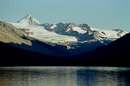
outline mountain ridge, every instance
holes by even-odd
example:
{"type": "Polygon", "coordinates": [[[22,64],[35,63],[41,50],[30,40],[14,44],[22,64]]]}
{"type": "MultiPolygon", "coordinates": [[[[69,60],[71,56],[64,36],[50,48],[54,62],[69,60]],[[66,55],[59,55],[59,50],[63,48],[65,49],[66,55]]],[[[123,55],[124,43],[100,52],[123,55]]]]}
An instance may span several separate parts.
{"type": "MultiPolygon", "coordinates": [[[[88,52],[93,50],[100,46],[103,46],[108,44],[113,41],[114,41],[119,38],[126,34],[127,32],[117,29],[115,30],[108,30],[96,29],[91,27],[87,24],[80,24],[78,25],[74,23],[62,23],[62,22],[55,24],[51,24],[47,23],[43,24],[29,24],[25,22],[25,24],[17,23],[11,23],[16,27],[25,31],[25,33],[29,34],[28,36],[35,38],[44,42],[44,41],[57,44],[59,45],[66,46],[69,52],[75,55],[78,54],[88,51],[88,52]]],[[[30,14],[29,16],[26,16],[25,18],[26,20],[26,17],[30,18],[30,14]]]]}

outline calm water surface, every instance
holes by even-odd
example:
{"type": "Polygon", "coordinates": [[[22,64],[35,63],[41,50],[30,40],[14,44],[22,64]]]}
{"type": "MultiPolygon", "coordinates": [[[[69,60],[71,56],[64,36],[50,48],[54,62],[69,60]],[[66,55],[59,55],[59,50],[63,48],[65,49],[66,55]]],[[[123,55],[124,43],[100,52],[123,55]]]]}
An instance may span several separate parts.
{"type": "Polygon", "coordinates": [[[120,67],[0,67],[0,86],[130,86],[130,68],[120,67]]]}

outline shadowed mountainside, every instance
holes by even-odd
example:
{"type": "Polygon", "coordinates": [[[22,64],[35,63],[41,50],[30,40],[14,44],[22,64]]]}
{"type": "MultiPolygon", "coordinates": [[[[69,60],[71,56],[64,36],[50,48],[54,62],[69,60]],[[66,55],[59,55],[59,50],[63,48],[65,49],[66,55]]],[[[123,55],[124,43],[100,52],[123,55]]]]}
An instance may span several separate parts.
{"type": "Polygon", "coordinates": [[[45,66],[45,65],[49,66],[49,65],[53,66],[58,65],[56,66],[61,65],[70,65],[68,64],[72,62],[68,62],[72,60],[69,59],[61,58],[60,57],[50,56],[42,54],[35,52],[25,50],[12,46],[11,46],[8,44],[7,44],[0,42],[0,53],[1,51],[0,56],[0,65],[3,66],[43,66],[41,65],[45,66]]]}
{"type": "Polygon", "coordinates": [[[130,34],[128,34],[126,35],[120,39],[119,39],[116,41],[109,44],[109,45],[98,48],[97,49],[93,51],[88,53],[84,53],[77,56],[63,58],[59,57],[51,56],[46,55],[34,52],[20,49],[9,45],[4,43],[0,43],[0,53],[1,51],[0,58],[0,65],[2,66],[7,65],[5,66],[18,65],[29,65],[36,66],[38,65],[43,66],[47,65],[47,66],[51,65],[52,66],[86,66],[130,66],[129,61],[130,53],[129,55],[129,51],[130,45],[129,47],[130,41],[130,34]],[[74,58],[76,58],[75,59],[71,59],[74,58]],[[77,58],[77,61],[76,59],[77,58]]]}
{"type": "Polygon", "coordinates": [[[87,53],[83,53],[79,55],[75,56],[72,57],[75,58],[79,58],[81,59],[77,60],[77,64],[86,65],[101,65],[116,66],[130,66],[129,62],[130,54],[130,50],[129,52],[130,46],[130,33],[128,34],[127,34],[119,39],[115,40],[117,41],[112,42],[109,44],[105,46],[100,47],[93,51],[88,53],[87,51],[87,53]]]}

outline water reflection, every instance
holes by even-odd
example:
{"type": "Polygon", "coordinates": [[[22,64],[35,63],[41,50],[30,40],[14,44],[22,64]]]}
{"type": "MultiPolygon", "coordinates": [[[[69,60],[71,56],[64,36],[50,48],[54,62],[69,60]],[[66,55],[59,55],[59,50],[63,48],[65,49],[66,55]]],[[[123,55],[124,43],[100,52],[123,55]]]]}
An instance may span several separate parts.
{"type": "Polygon", "coordinates": [[[107,67],[0,67],[0,86],[130,86],[130,70],[129,68],[125,68],[107,67]]]}
{"type": "Polygon", "coordinates": [[[123,76],[122,72],[112,71],[104,71],[100,70],[102,71],[98,70],[90,70],[82,69],[84,70],[79,70],[77,71],[78,81],[77,79],[78,86],[126,86],[125,79],[124,74],[123,76]]]}

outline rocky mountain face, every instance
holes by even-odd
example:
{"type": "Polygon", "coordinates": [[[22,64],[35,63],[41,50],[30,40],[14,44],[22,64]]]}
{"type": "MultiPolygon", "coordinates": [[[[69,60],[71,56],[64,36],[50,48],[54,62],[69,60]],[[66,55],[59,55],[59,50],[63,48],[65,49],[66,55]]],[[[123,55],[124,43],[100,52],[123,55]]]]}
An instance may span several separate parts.
{"type": "Polygon", "coordinates": [[[63,23],[51,24],[45,23],[47,24],[42,24],[42,25],[44,28],[45,29],[49,31],[58,33],[59,34],[64,35],[75,36],[78,40],[79,41],[94,40],[92,39],[97,40],[113,40],[119,38],[125,34],[127,33],[119,29],[109,30],[101,30],[97,29],[97,30],[90,27],[89,25],[85,24],[76,25],[75,23],[63,23]],[[111,37],[109,36],[106,35],[111,35],[111,37]]]}
{"type": "Polygon", "coordinates": [[[58,34],[71,36],[75,36],[76,37],[78,41],[82,41],[94,39],[94,37],[92,37],[92,34],[90,28],[87,24],[83,24],[77,25],[74,23],[59,23],[57,24],[44,24],[42,25],[45,29],[49,31],[56,32],[58,34]]]}

